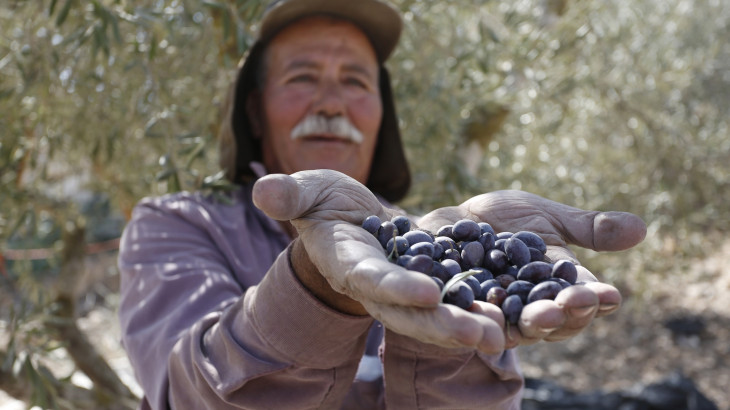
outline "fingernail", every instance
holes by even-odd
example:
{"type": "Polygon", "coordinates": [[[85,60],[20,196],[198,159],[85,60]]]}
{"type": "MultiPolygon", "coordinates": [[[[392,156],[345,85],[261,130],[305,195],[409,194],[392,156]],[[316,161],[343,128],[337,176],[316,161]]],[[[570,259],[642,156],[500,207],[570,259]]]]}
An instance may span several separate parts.
{"type": "Polygon", "coordinates": [[[545,333],[551,333],[559,329],[561,327],[555,327],[553,328],[539,328],[540,332],[545,333]]]}
{"type": "Polygon", "coordinates": [[[602,311],[608,311],[616,309],[619,306],[616,304],[603,304],[599,306],[599,310],[602,311]]]}
{"type": "Polygon", "coordinates": [[[594,313],[594,312],[596,308],[595,306],[588,306],[586,307],[582,307],[574,308],[570,309],[571,316],[578,318],[586,317],[594,313]]]}

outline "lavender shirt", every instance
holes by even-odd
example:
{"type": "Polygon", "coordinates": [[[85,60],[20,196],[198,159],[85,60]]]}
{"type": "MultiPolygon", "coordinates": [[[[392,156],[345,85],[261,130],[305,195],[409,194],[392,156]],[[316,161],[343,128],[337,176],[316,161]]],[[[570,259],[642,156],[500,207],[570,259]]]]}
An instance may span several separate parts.
{"type": "Polygon", "coordinates": [[[145,394],[140,409],[309,409],[446,408],[519,409],[523,382],[513,350],[492,357],[469,349],[445,349],[385,330],[371,318],[345,315],[325,306],[297,281],[288,258],[290,239],[282,229],[253,205],[250,186],[244,186],[233,195],[233,204],[223,204],[200,194],[182,193],[143,200],[138,204],[123,235],[119,258],[121,277],[121,301],[119,313],[123,343],[145,394]]]}

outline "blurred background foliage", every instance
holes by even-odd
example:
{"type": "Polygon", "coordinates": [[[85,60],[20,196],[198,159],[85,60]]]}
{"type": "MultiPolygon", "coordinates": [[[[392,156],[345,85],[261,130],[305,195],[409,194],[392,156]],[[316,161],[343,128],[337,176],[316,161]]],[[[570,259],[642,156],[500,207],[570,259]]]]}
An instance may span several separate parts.
{"type": "MultiPolygon", "coordinates": [[[[500,189],[522,189],[582,208],[631,211],[643,217],[650,227],[648,240],[634,251],[611,256],[578,251],[595,272],[617,282],[643,270],[678,271],[684,258],[712,250],[706,242],[728,230],[730,223],[730,142],[728,126],[730,91],[730,4],[720,0],[654,0],[603,2],[573,2],[566,0],[394,0],[403,13],[406,28],[400,45],[390,63],[402,128],[414,176],[414,188],[400,206],[417,213],[458,202],[478,193],[500,189]]],[[[106,399],[105,408],[132,408],[135,395],[105,370],[102,358],[86,365],[82,353],[94,348],[74,324],[89,308],[88,298],[113,304],[115,273],[113,263],[101,278],[92,276],[82,263],[91,254],[110,253],[135,203],[142,197],[181,190],[217,190],[227,186],[218,171],[216,139],[222,103],[240,58],[249,46],[264,4],[263,0],[4,0],[0,5],[0,263],[0,327],[0,389],[45,408],[97,408],[106,399]],[[41,360],[56,349],[68,349],[76,366],[93,379],[96,395],[74,387],[67,376],[48,371],[41,360]],[[94,284],[106,279],[109,284],[102,292],[94,284]]]]}

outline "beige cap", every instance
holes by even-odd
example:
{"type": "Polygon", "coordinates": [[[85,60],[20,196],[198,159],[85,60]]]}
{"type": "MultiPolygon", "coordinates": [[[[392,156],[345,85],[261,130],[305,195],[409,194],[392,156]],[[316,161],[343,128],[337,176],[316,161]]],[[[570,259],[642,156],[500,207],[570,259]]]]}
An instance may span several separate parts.
{"type": "Polygon", "coordinates": [[[362,29],[369,38],[381,63],[389,57],[397,45],[403,25],[399,12],[389,4],[376,0],[274,0],[267,8],[260,26],[259,39],[267,40],[273,37],[279,30],[298,19],[313,15],[329,15],[350,21],[362,29]]]}

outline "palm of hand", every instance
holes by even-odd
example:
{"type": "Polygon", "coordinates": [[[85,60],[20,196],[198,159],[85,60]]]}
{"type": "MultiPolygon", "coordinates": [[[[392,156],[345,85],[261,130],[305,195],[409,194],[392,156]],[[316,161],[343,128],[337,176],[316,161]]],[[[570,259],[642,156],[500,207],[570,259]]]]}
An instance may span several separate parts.
{"type": "MultiPolygon", "coordinates": [[[[418,223],[426,229],[434,229],[462,218],[466,218],[490,223],[497,232],[527,230],[539,234],[549,246],[547,255],[551,260],[568,259],[576,263],[575,255],[567,247],[568,243],[596,250],[622,250],[632,247],[643,239],[646,227],[640,219],[629,213],[586,211],[571,207],[534,195],[520,191],[498,191],[473,197],[459,206],[438,209],[424,216],[418,223]]],[[[598,282],[594,275],[584,267],[578,266],[579,280],[586,285],[569,288],[560,293],[554,301],[539,301],[526,306],[517,328],[505,328],[507,347],[532,343],[541,340],[562,340],[578,333],[588,325],[594,317],[609,314],[617,310],[621,302],[621,295],[615,287],[598,282]]],[[[492,308],[477,305],[480,310],[492,308]]]]}
{"type": "MultiPolygon", "coordinates": [[[[506,347],[546,340],[560,340],[576,334],[588,325],[595,316],[610,313],[618,308],[621,298],[615,287],[597,282],[588,269],[579,268],[579,279],[587,284],[570,288],[559,294],[555,301],[541,301],[528,305],[524,311],[518,327],[506,328],[501,311],[496,306],[480,302],[474,304],[470,311],[438,303],[438,289],[428,276],[401,268],[387,260],[377,240],[359,225],[365,217],[374,214],[386,220],[393,216],[393,211],[384,208],[367,188],[343,174],[323,170],[301,172],[291,176],[277,175],[264,178],[254,187],[255,203],[270,216],[280,220],[289,220],[296,229],[311,262],[334,290],[357,301],[365,311],[394,331],[425,342],[453,348],[474,348],[489,353],[497,353],[506,347]]],[[[502,191],[474,197],[457,207],[441,208],[426,215],[419,222],[419,226],[431,230],[463,218],[488,222],[499,231],[529,230],[541,234],[549,245],[549,258],[575,258],[565,244],[575,244],[597,250],[619,250],[632,246],[643,238],[646,227],[631,214],[589,212],[569,207],[520,191],[502,191]]]]}

